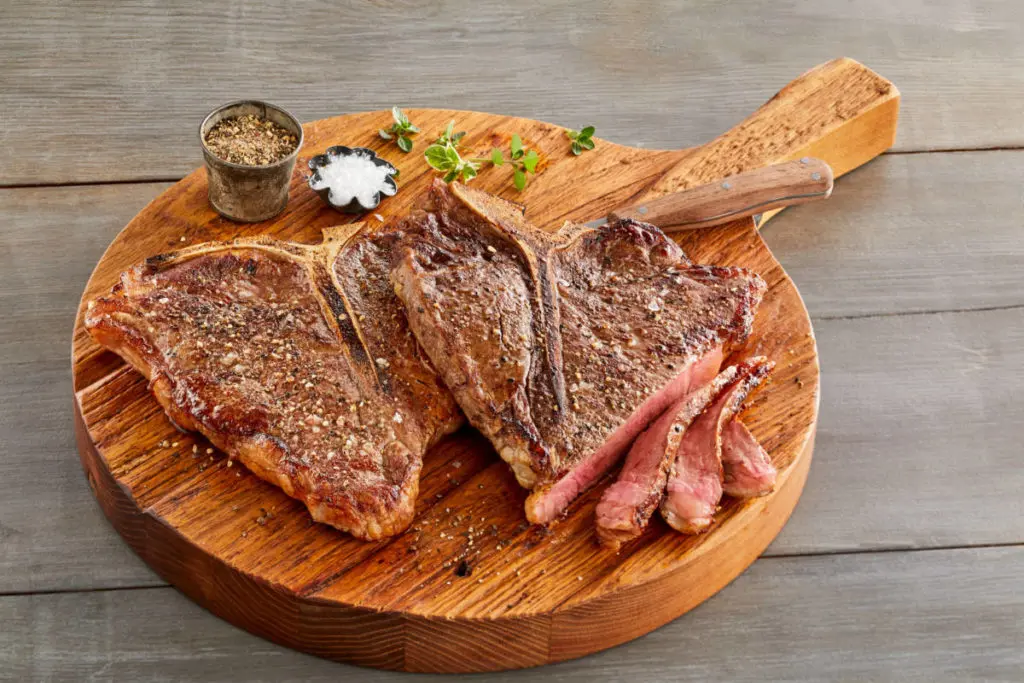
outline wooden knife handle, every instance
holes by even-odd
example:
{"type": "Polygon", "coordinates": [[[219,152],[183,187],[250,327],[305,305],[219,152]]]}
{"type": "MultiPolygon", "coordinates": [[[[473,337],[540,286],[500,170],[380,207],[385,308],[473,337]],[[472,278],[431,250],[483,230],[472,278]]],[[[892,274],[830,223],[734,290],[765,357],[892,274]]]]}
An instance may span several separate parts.
{"type": "Polygon", "coordinates": [[[786,207],[826,198],[832,193],[833,174],[828,164],[818,159],[805,157],[797,161],[786,162],[731,176],[723,180],[670,194],[660,198],[613,212],[613,216],[641,220],[655,225],[667,232],[704,228],[786,207]]]}
{"type": "MultiPolygon", "coordinates": [[[[711,142],[689,151],[640,195],[632,198],[630,204],[646,203],[665,195],[721,180],[726,177],[776,163],[808,157],[819,158],[826,162],[838,177],[877,156],[893,144],[896,132],[900,97],[898,89],[889,81],[853,59],[841,58],[820,65],[788,84],[751,116],[711,142]]],[[[772,215],[773,210],[762,213],[762,222],[772,215]]]]}

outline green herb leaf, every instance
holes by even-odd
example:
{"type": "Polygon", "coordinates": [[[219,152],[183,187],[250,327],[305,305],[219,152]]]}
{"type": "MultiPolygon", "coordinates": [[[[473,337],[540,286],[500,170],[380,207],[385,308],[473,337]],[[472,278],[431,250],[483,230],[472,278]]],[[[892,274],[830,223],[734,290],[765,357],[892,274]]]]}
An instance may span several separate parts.
{"type": "Polygon", "coordinates": [[[448,169],[448,160],[445,146],[438,144],[428,146],[424,153],[424,156],[428,164],[436,170],[442,171],[448,169]]]}
{"type": "Polygon", "coordinates": [[[578,131],[569,129],[565,130],[566,135],[571,142],[570,149],[574,155],[580,155],[583,151],[594,149],[595,144],[591,138],[595,131],[595,126],[587,126],[578,131]]]}
{"type": "Polygon", "coordinates": [[[446,145],[450,144],[457,148],[461,139],[466,135],[466,131],[454,132],[455,121],[451,120],[446,127],[446,128],[439,136],[436,142],[437,144],[446,145]]]}
{"type": "Polygon", "coordinates": [[[456,168],[462,163],[462,159],[455,148],[449,144],[445,148],[446,158],[451,167],[456,168]]]}
{"type": "Polygon", "coordinates": [[[529,150],[525,155],[523,159],[523,167],[526,172],[535,173],[536,166],[539,161],[539,156],[535,150],[529,150]]]}
{"type": "Polygon", "coordinates": [[[444,182],[451,182],[461,178],[462,182],[468,182],[478,175],[481,164],[490,161],[495,167],[508,163],[513,166],[513,181],[516,188],[521,190],[526,187],[529,173],[535,173],[540,158],[537,152],[523,147],[521,138],[517,135],[513,135],[510,142],[511,152],[509,158],[505,157],[503,151],[498,148],[492,149],[489,158],[462,158],[457,149],[458,141],[467,134],[463,131],[456,133],[454,119],[446,127],[437,140],[425,149],[424,157],[430,167],[443,173],[444,182]]]}
{"type": "Polygon", "coordinates": [[[409,136],[419,132],[420,129],[411,123],[403,111],[395,105],[392,109],[392,116],[395,122],[387,129],[379,129],[378,134],[382,139],[389,140],[395,139],[396,143],[400,150],[406,153],[410,152],[413,147],[413,142],[409,136]]]}
{"type": "Polygon", "coordinates": [[[514,185],[518,191],[522,191],[526,187],[527,181],[525,172],[518,168],[516,168],[514,172],[514,185]]]}

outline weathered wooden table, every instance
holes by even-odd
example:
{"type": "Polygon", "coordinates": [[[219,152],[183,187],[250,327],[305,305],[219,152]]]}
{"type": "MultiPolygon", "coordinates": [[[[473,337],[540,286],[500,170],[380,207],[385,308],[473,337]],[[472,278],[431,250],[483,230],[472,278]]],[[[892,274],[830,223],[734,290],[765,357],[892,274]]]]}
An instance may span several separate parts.
{"type": "Polygon", "coordinates": [[[903,680],[1024,679],[1024,420],[1024,190],[1024,42],[1024,6],[1019,3],[899,2],[733,3],[484,3],[405,0],[398,3],[112,3],[4,2],[0,17],[0,680],[410,680],[409,676],[351,668],[282,649],[216,619],[161,582],[112,531],[88,490],[73,444],[68,350],[74,307],[89,272],[109,240],[148,200],[200,162],[194,129],[202,114],[224,100],[256,95],[283,104],[304,120],[395,104],[499,111],[571,125],[596,124],[600,136],[627,144],[666,148],[702,142],[728,127],[805,69],[840,54],[857,58],[895,82],[903,93],[901,129],[894,151],[839,181],[831,201],[790,210],[767,225],[766,239],[799,285],[813,316],[822,358],[822,409],[814,464],[804,497],[789,525],[761,560],[724,591],[685,617],[637,641],[601,654],[543,669],[489,676],[487,680],[903,680]]]}

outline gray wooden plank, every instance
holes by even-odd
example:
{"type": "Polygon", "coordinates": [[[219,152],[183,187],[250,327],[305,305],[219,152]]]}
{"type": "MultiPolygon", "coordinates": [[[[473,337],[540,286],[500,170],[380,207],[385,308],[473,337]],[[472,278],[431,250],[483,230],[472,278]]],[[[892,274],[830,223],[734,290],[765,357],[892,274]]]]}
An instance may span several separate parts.
{"type": "Polygon", "coordinates": [[[1024,177],[1024,153],[1013,151],[945,154],[885,155],[838,181],[831,199],[786,210],[763,228],[765,239],[798,286],[813,317],[825,317],[1024,305],[1024,203],[1017,178],[1024,177]]]}
{"type": "Polygon", "coordinates": [[[1024,395],[1024,308],[1004,310],[828,320],[815,323],[822,371],[821,412],[814,457],[804,494],[788,525],[768,550],[771,554],[890,548],[920,548],[1024,541],[1024,468],[1020,467],[1024,427],[1020,419],[1024,395]]]}
{"type": "MultiPolygon", "coordinates": [[[[463,677],[458,680],[587,682],[595,680],[706,681],[940,681],[985,680],[1019,681],[1024,661],[1024,594],[1019,589],[1019,573],[1024,561],[1024,548],[1017,547],[760,560],[729,587],[689,614],[644,637],[618,648],[574,661],[532,670],[463,677]]],[[[438,676],[414,676],[360,669],[299,654],[261,640],[218,620],[169,588],[0,598],[0,669],[13,680],[168,681],[333,681],[354,677],[362,681],[437,681],[438,676]]]]}
{"type": "Polygon", "coordinates": [[[943,0],[916,2],[822,0],[815,3],[697,3],[680,0],[639,3],[547,2],[475,3],[470,1],[381,3],[249,2],[236,3],[105,1],[20,0],[0,7],[0,140],[3,144],[0,184],[178,177],[200,163],[195,130],[202,115],[220,102],[257,95],[290,108],[303,120],[391,106],[441,106],[524,115],[575,127],[593,123],[602,137],[626,144],[668,148],[701,144],[743,118],[784,84],[812,66],[840,55],[859,59],[895,82],[905,96],[897,149],[906,150],[1024,145],[1024,69],[1024,44],[1018,39],[1024,12],[1019,2],[943,0]]]}
{"type": "Polygon", "coordinates": [[[91,268],[114,235],[163,185],[144,185],[0,191],[0,454],[0,592],[162,583],[127,547],[106,522],[85,481],[75,450],[72,424],[69,350],[73,315],[91,268]]]}

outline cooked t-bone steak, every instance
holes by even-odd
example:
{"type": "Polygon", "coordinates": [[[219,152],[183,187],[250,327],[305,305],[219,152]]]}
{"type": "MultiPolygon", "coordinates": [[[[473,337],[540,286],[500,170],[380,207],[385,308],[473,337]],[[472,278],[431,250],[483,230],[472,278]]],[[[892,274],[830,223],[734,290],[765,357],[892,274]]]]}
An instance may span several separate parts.
{"type": "Polygon", "coordinates": [[[424,450],[461,423],[461,414],[412,336],[388,278],[394,234],[373,235],[354,225],[329,230],[322,245],[309,246],[258,238],[227,243],[209,243],[152,258],[124,273],[110,295],[90,303],[85,325],[97,342],[115,351],[148,378],[158,400],[179,428],[198,431],[255,473],[306,504],[314,518],[362,538],[373,539],[401,532],[412,519],[424,450]]]}
{"type": "MultiPolygon", "coordinates": [[[[762,357],[755,357],[725,370],[731,376],[701,415],[691,423],[684,433],[675,452],[666,487],[666,495],[661,505],[661,513],[670,526],[684,533],[698,533],[710,527],[723,492],[723,468],[722,464],[723,432],[726,426],[738,413],[744,400],[770,373],[775,364],[762,357]]],[[[735,434],[730,429],[726,434],[735,434]]]]}
{"type": "Polygon", "coordinates": [[[689,426],[736,376],[736,366],[731,366],[708,383],[681,399],[672,406],[637,438],[627,455],[617,480],[605,490],[595,512],[598,537],[604,546],[616,549],[622,544],[640,535],[664,498],[667,481],[682,437],[689,426]]]}
{"type": "Polygon", "coordinates": [[[639,432],[679,398],[714,378],[724,349],[745,339],[766,286],[759,277],[742,269],[692,265],[674,242],[652,226],[623,219],[597,229],[569,223],[555,234],[544,233],[525,221],[521,207],[455,183],[449,187],[439,182],[432,187],[427,204],[405,220],[403,229],[409,236],[392,273],[395,288],[406,307],[412,329],[470,421],[491,440],[523,486],[533,489],[526,506],[530,522],[549,523],[616,462],[639,432]]]}
{"type": "Polygon", "coordinates": [[[725,494],[739,498],[747,498],[765,495],[771,492],[774,488],[777,472],[766,451],[739,419],[733,419],[723,428],[722,443],[722,462],[724,470],[723,490],[725,494]]]}

